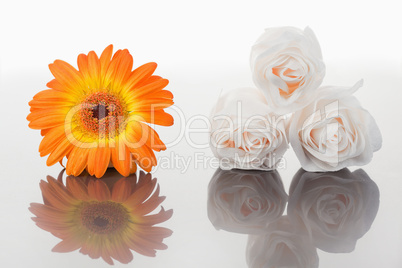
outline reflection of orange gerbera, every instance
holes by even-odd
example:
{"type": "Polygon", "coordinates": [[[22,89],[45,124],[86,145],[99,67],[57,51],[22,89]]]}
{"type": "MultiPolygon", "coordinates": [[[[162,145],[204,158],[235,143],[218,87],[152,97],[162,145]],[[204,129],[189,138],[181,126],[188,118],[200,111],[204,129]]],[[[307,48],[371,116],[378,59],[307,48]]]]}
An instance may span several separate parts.
{"type": "Polygon", "coordinates": [[[157,208],[166,197],[159,196],[159,185],[156,187],[156,178],[152,179],[151,174],[145,174],[141,171],[138,182],[135,175],[121,178],[114,183],[103,179],[96,179],[92,177],[68,177],[65,187],[61,181],[48,176],[48,182],[41,181],[40,185],[43,196],[44,204],[32,203],[29,210],[36,215],[33,219],[39,227],[63,240],[52,249],[57,252],[69,252],[80,248],[80,252],[94,258],[102,257],[108,264],[113,264],[112,258],[124,263],[130,262],[133,258],[130,249],[147,256],[155,256],[155,249],[167,249],[166,245],[162,243],[163,239],[171,235],[172,231],[166,228],[153,226],[169,219],[172,215],[172,210],[165,211],[162,206],[160,213],[152,215],[147,215],[157,208]]]}
{"type": "Polygon", "coordinates": [[[44,137],[39,147],[40,156],[49,155],[47,162],[49,166],[61,161],[66,155],[68,159],[66,168],[67,174],[78,176],[85,168],[90,174],[100,178],[111,163],[122,175],[126,176],[136,171],[136,163],[148,173],[156,163],[156,159],[153,150],[158,151],[167,149],[157,134],[147,123],[169,126],[173,124],[173,118],[163,110],[173,104],[173,96],[171,92],[163,89],[169,81],[158,76],[152,75],[156,68],[156,63],[147,63],[132,71],[133,59],[127,49],[118,51],[113,55],[113,46],[109,45],[98,58],[94,51],[78,55],[78,70],[64,61],[58,60],[48,66],[55,78],[47,84],[50,89],[39,92],[30,103],[31,111],[27,118],[30,122],[29,126],[34,129],[41,129],[41,133],[44,137]]]}

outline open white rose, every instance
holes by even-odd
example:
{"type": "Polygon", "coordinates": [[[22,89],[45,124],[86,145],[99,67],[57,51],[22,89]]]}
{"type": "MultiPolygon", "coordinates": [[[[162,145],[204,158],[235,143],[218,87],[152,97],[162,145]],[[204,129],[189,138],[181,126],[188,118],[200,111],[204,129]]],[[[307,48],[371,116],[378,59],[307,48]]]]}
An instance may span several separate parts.
{"type": "Polygon", "coordinates": [[[217,230],[221,229],[232,232],[249,234],[262,232],[270,223],[275,221],[281,217],[287,203],[287,196],[280,176],[277,171],[257,171],[235,170],[224,170],[218,169],[215,173],[210,182],[208,189],[208,203],[207,207],[209,220],[217,230]]]}
{"type": "Polygon", "coordinates": [[[211,121],[210,146],[214,154],[220,161],[220,167],[223,169],[237,168],[242,169],[253,169],[270,170],[276,168],[289,146],[286,134],[286,118],[278,116],[271,112],[263,95],[256,88],[241,88],[230,91],[219,99],[213,111],[211,121]]]}
{"type": "Polygon", "coordinates": [[[248,243],[246,251],[246,255],[247,263],[249,268],[277,268],[281,267],[286,268],[292,267],[303,268],[313,268],[318,267],[319,261],[316,248],[311,243],[309,239],[305,234],[295,231],[287,216],[282,216],[279,220],[271,224],[266,232],[258,235],[249,235],[248,243]]]}
{"type": "Polygon", "coordinates": [[[250,61],[252,74],[255,85],[262,91],[266,98],[270,107],[278,114],[284,114],[294,112],[308,105],[315,97],[318,89],[325,75],[325,66],[323,62],[320,46],[312,30],[308,27],[303,31],[297,28],[291,27],[280,27],[276,28],[269,28],[261,35],[252,48],[251,52],[250,61]]]}
{"type": "Polygon", "coordinates": [[[363,236],[370,228],[376,216],[379,206],[379,191],[377,186],[362,169],[352,172],[347,169],[343,169],[336,172],[314,173],[305,171],[301,168],[294,177],[290,187],[290,193],[288,208],[288,215],[291,222],[309,233],[313,244],[318,248],[327,252],[336,253],[347,253],[354,250],[357,240],[363,236]]]}
{"type": "Polygon", "coordinates": [[[370,162],[374,152],[380,149],[382,141],[381,133],[373,117],[366,110],[362,108],[357,99],[351,94],[361,87],[363,82],[361,80],[351,88],[336,87],[330,86],[320,88],[320,94],[313,103],[295,113],[290,124],[289,135],[290,142],[303,168],[308,171],[336,171],[346,167],[355,165],[358,166],[364,165],[370,162]]]}

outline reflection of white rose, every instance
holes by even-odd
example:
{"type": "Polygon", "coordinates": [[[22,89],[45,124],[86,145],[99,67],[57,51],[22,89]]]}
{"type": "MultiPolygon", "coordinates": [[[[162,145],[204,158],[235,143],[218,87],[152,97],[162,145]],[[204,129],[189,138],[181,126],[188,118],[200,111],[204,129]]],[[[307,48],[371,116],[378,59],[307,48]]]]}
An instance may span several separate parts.
{"type": "Polygon", "coordinates": [[[278,171],[255,171],[233,170],[224,170],[218,169],[213,176],[209,185],[208,194],[208,217],[216,229],[222,229],[233,232],[242,233],[257,233],[266,228],[272,222],[278,219],[283,214],[287,201],[287,196],[278,171]]]}
{"type": "Polygon", "coordinates": [[[301,233],[295,232],[287,216],[283,216],[277,221],[271,224],[266,232],[258,235],[250,235],[248,241],[246,252],[247,263],[249,268],[277,268],[282,267],[313,268],[318,267],[319,261],[316,248],[311,244],[307,236],[301,233]]]}
{"type": "Polygon", "coordinates": [[[274,113],[270,112],[266,102],[263,96],[257,89],[251,88],[241,88],[230,91],[219,99],[213,111],[210,138],[210,146],[215,156],[219,158],[221,169],[239,168],[242,169],[264,169],[269,170],[275,168],[278,164],[288,147],[288,140],[286,134],[286,125],[284,117],[277,117],[274,113]]]}
{"type": "Polygon", "coordinates": [[[321,50],[318,42],[312,30],[308,27],[303,31],[293,27],[280,27],[266,29],[265,31],[252,47],[250,60],[253,79],[256,86],[264,93],[269,105],[277,114],[284,114],[293,112],[306,106],[317,95],[317,90],[321,83],[325,74],[325,66],[322,59],[321,50]]]}
{"type": "Polygon", "coordinates": [[[352,172],[346,169],[335,172],[318,173],[306,172],[300,169],[293,179],[290,189],[290,194],[288,208],[288,215],[292,222],[304,226],[303,229],[308,231],[315,246],[325,251],[334,253],[345,252],[350,252],[354,250],[357,240],[363,236],[370,228],[379,208],[379,191],[377,186],[362,169],[352,172]]]}
{"type": "Polygon", "coordinates": [[[350,94],[357,90],[362,84],[362,80],[350,89],[338,87],[324,87],[320,89],[320,96],[312,103],[303,109],[294,114],[290,127],[289,138],[292,146],[303,168],[308,171],[335,171],[353,165],[364,165],[371,161],[374,152],[378,150],[381,146],[382,140],[380,131],[373,118],[368,112],[362,108],[356,98],[350,94]]]}

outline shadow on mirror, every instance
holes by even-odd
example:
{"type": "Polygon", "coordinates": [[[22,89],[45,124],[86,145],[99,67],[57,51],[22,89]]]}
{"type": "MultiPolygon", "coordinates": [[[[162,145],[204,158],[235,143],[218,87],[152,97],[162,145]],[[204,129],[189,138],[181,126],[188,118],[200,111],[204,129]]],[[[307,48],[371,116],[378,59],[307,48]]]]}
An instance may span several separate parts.
{"type": "Polygon", "coordinates": [[[159,195],[160,191],[156,178],[152,178],[151,174],[142,172],[125,177],[119,174],[115,169],[109,168],[103,177],[99,179],[84,174],[78,177],[68,176],[64,184],[62,178],[64,169],[57,179],[47,175],[47,181],[41,180],[40,187],[43,197],[43,204],[31,203],[29,209],[35,216],[31,219],[42,229],[63,240],[51,250],[55,252],[70,252],[78,249],[82,253],[94,259],[101,258],[109,264],[113,264],[113,259],[125,264],[131,262],[133,258],[132,250],[146,256],[155,256],[157,250],[162,250],[168,248],[162,241],[172,234],[171,230],[163,227],[155,226],[171,218],[173,211],[161,207],[159,213],[151,214],[164,201],[165,197],[159,195]]]}

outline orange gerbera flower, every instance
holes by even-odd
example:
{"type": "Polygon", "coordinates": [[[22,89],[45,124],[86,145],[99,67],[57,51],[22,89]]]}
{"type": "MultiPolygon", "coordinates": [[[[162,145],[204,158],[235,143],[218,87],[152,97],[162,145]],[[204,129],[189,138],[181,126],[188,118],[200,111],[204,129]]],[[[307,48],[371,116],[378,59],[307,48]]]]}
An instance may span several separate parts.
{"type": "Polygon", "coordinates": [[[147,63],[132,71],[133,59],[127,49],[118,51],[112,56],[114,46],[110,45],[103,52],[99,58],[94,51],[78,55],[78,70],[64,61],[58,60],[48,66],[55,78],[46,85],[51,88],[40,92],[29,103],[31,112],[27,118],[30,122],[29,127],[40,130],[43,137],[39,150],[41,156],[49,155],[47,162],[49,166],[61,161],[66,156],[68,160],[66,168],[67,174],[78,176],[85,168],[90,174],[100,178],[104,173],[111,163],[122,175],[126,176],[136,171],[136,163],[148,173],[156,163],[156,158],[153,151],[165,150],[166,147],[157,134],[147,123],[168,126],[173,124],[173,117],[163,110],[173,104],[173,96],[171,92],[163,89],[169,81],[153,74],[157,66],[157,63],[147,63]]]}
{"type": "Polygon", "coordinates": [[[134,258],[130,249],[147,256],[155,256],[156,250],[167,249],[166,245],[162,243],[163,239],[171,235],[172,231],[166,228],[153,226],[169,219],[172,215],[172,210],[165,211],[162,207],[159,213],[152,215],[147,215],[157,208],[166,197],[159,196],[159,185],[156,187],[156,178],[152,179],[151,174],[140,173],[138,182],[135,175],[125,177],[119,176],[117,172],[107,171],[105,179],[97,179],[93,177],[67,177],[66,186],[62,183],[61,179],[57,180],[48,175],[47,182],[41,181],[40,185],[43,196],[44,204],[32,203],[29,209],[34,215],[33,219],[39,227],[63,240],[52,249],[56,252],[69,252],[78,249],[83,253],[94,259],[101,257],[109,264],[113,264],[112,258],[123,263],[128,263],[134,258]]]}

